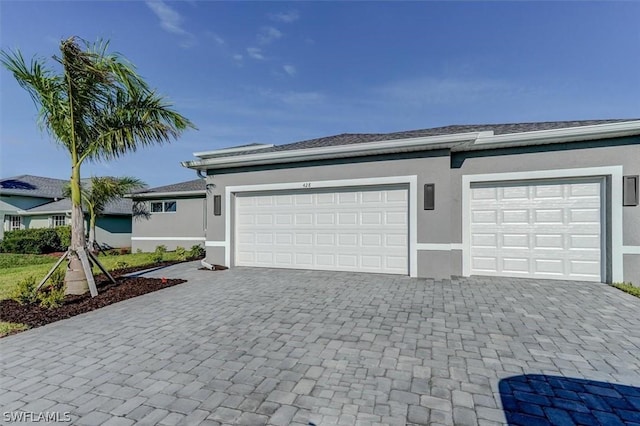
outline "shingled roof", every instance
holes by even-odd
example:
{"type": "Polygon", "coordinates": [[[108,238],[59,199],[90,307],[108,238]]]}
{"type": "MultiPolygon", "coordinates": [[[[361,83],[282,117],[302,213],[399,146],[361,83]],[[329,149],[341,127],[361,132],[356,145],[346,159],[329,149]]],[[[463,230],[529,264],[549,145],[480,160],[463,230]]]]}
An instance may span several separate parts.
{"type": "Polygon", "coordinates": [[[173,184],[151,188],[136,192],[131,195],[134,197],[137,195],[147,195],[155,193],[177,193],[181,192],[206,191],[206,183],[204,179],[197,179],[173,184]]]}
{"type": "Polygon", "coordinates": [[[386,133],[346,133],[325,137],[307,140],[261,149],[227,153],[221,152],[207,157],[210,158],[227,157],[252,154],[305,149],[372,142],[396,140],[432,136],[450,135],[464,133],[493,131],[495,135],[508,134],[577,127],[632,121],[638,119],[608,119],[602,120],[560,121],[496,124],[466,125],[453,125],[441,127],[386,133]]]}
{"type": "Polygon", "coordinates": [[[18,176],[0,179],[0,195],[19,195],[42,198],[49,198],[54,199],[63,197],[63,187],[68,181],[59,179],[44,177],[29,175],[18,176]]]}
{"type": "MultiPolygon", "coordinates": [[[[64,199],[52,202],[26,210],[27,215],[36,214],[46,214],[64,212],[71,212],[71,201],[68,197],[64,199]]],[[[119,198],[107,204],[102,214],[111,215],[131,215],[133,202],[129,199],[119,198]]]]}

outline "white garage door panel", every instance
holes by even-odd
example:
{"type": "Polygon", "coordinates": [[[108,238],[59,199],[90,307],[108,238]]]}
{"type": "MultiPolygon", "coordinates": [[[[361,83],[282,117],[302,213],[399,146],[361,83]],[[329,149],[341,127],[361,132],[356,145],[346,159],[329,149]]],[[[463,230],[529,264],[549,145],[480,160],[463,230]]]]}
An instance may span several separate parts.
{"type": "Polygon", "coordinates": [[[602,184],[599,179],[581,180],[552,182],[509,184],[501,183],[472,186],[471,191],[470,213],[471,227],[471,273],[481,275],[513,276],[596,281],[601,281],[602,266],[601,261],[602,236],[601,232],[602,200],[602,184]]]}
{"type": "Polygon", "coordinates": [[[378,189],[374,190],[350,190],[331,192],[272,194],[239,194],[236,198],[236,265],[241,266],[257,266],[308,269],[372,272],[398,274],[408,274],[408,191],[404,189],[378,189]]]}

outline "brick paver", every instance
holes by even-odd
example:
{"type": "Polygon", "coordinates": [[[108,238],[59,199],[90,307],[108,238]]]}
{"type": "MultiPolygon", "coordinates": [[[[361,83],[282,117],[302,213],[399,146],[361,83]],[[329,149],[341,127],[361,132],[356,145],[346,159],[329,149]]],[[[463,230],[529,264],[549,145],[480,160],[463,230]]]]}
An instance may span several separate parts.
{"type": "Polygon", "coordinates": [[[602,284],[495,278],[475,278],[438,281],[384,275],[242,268],[219,272],[201,271],[192,262],[156,271],[149,275],[186,278],[190,282],[1,340],[0,406],[12,411],[68,410],[75,424],[309,424],[466,424],[606,422],[640,422],[640,300],[602,284]]]}

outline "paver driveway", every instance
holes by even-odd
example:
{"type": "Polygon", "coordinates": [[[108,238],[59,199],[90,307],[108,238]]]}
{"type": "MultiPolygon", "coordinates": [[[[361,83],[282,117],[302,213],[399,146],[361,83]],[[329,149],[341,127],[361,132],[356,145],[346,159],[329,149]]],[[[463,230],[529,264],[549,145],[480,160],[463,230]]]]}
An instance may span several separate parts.
{"type": "Polygon", "coordinates": [[[154,274],[189,279],[188,283],[113,305],[103,309],[0,340],[2,359],[0,401],[4,411],[70,412],[74,424],[100,425],[155,424],[357,424],[492,424],[545,418],[556,424],[574,412],[588,420],[596,411],[633,421],[640,404],[640,300],[601,284],[482,278],[443,281],[365,274],[239,268],[222,272],[197,271],[193,264],[181,264],[154,274]],[[585,389],[592,389],[593,411],[585,410],[585,389]],[[558,408],[556,400],[566,401],[558,408]]]}

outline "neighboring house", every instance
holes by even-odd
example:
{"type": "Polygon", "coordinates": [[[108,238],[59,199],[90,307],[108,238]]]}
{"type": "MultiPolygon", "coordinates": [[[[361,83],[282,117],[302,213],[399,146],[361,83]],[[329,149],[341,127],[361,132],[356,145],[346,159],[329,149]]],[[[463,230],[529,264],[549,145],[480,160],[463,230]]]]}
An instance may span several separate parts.
{"type": "MultiPolygon", "coordinates": [[[[7,231],[19,229],[42,228],[69,225],[71,216],[71,200],[63,197],[64,186],[69,182],[64,180],[28,175],[24,175],[10,178],[0,179],[0,213],[2,217],[3,228],[1,236],[7,231]]],[[[102,247],[129,247],[131,243],[132,201],[128,199],[119,199],[107,205],[103,215],[99,216],[96,222],[96,240],[102,247]]],[[[88,233],[88,221],[85,221],[85,227],[88,233]]]]}
{"type": "Polygon", "coordinates": [[[207,197],[207,213],[201,218],[204,201],[178,199],[179,191],[161,189],[149,199],[184,201],[185,213],[178,203],[176,212],[155,214],[145,229],[147,241],[173,241],[166,238],[200,237],[197,226],[206,231],[207,261],[221,265],[374,272],[443,279],[458,276],[485,275],[587,281],[619,282],[625,280],[640,284],[640,208],[638,204],[638,176],[640,172],[640,119],[453,126],[385,134],[344,134],[278,146],[256,145],[193,154],[198,158],[182,164],[207,175],[207,192],[200,182],[198,196],[207,197]]]}
{"type": "Polygon", "coordinates": [[[165,245],[170,251],[180,246],[188,249],[194,245],[204,245],[207,219],[206,208],[206,183],[203,178],[190,181],[148,189],[129,195],[138,208],[145,211],[147,217],[138,214],[133,220],[132,250],[152,251],[159,245],[165,245]]]}
{"type": "MultiPolygon", "coordinates": [[[[18,213],[41,205],[56,201],[63,198],[63,188],[66,182],[64,180],[28,175],[23,175],[19,176],[0,179],[0,217],[3,225],[0,231],[0,240],[3,236],[5,231],[30,228],[30,218],[24,218],[18,213]]],[[[56,218],[57,222],[62,219],[56,218]]]]}

